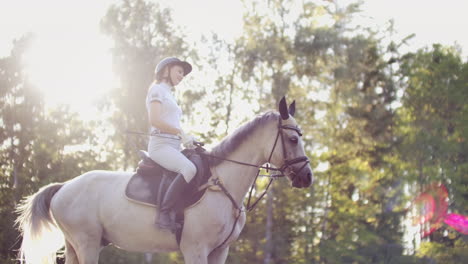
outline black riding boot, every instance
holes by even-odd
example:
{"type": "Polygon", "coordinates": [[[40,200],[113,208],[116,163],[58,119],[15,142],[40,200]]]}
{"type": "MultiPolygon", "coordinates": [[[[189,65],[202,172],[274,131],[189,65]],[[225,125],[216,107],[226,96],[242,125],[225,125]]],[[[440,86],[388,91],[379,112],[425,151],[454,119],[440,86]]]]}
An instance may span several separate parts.
{"type": "Polygon", "coordinates": [[[157,198],[156,203],[157,201],[158,208],[161,208],[163,199],[166,192],[172,182],[173,178],[170,177],[164,174],[162,177],[159,187],[157,198]]]}
{"type": "Polygon", "coordinates": [[[161,204],[159,212],[159,218],[157,224],[159,228],[164,229],[174,230],[175,224],[171,216],[171,211],[176,203],[178,199],[187,189],[189,185],[185,180],[182,174],[178,174],[173,181],[166,192],[161,204]]]}

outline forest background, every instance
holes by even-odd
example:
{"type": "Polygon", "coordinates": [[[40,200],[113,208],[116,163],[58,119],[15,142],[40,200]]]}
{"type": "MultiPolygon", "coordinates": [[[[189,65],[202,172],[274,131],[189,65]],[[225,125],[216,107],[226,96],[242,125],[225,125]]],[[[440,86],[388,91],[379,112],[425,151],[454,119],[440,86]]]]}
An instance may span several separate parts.
{"type": "MultiPolygon", "coordinates": [[[[112,68],[117,78],[108,84],[100,99],[94,102],[95,112],[86,118],[68,104],[48,105],[44,91],[31,73],[31,64],[25,59],[37,43],[34,33],[28,33],[14,41],[10,53],[0,60],[0,263],[14,263],[21,238],[14,227],[15,207],[21,199],[49,183],[66,181],[87,171],[97,169],[133,171],[138,162],[136,150],[146,148],[147,138],[128,133],[129,130],[144,132],[148,130],[144,100],[157,60],[174,55],[189,59],[194,65],[194,71],[176,93],[185,113],[184,123],[210,147],[255,115],[276,107],[278,101],[283,95],[296,100],[298,121],[303,131],[306,149],[317,179],[309,190],[294,190],[283,180],[276,181],[265,199],[251,212],[240,238],[231,248],[227,263],[462,263],[468,262],[468,237],[444,225],[428,237],[420,238],[426,226],[413,226],[406,210],[415,196],[433,183],[443,183],[449,191],[449,212],[468,215],[468,65],[460,47],[434,43],[416,51],[407,52],[406,46],[412,36],[397,37],[392,24],[378,29],[355,23],[355,17],[361,10],[358,2],[295,0],[243,1],[243,32],[233,40],[227,40],[214,33],[206,33],[201,39],[191,40],[180,26],[173,21],[171,8],[157,2],[138,0],[121,0],[110,6],[100,22],[100,30],[112,43],[112,68]]],[[[180,253],[151,255],[124,252],[109,246],[101,255],[100,263],[182,263],[180,253]]],[[[68,93],[94,80],[62,87],[68,93]]],[[[264,188],[264,182],[260,182],[258,189],[264,188]]]]}

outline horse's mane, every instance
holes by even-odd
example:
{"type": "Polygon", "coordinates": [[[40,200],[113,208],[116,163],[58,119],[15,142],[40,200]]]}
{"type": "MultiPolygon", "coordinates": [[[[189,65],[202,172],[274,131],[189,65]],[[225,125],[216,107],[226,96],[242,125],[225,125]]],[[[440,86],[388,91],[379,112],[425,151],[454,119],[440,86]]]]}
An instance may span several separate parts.
{"type": "Polygon", "coordinates": [[[273,111],[269,111],[261,115],[259,115],[252,120],[243,125],[237,129],[230,135],[223,139],[218,145],[213,148],[209,154],[216,157],[210,159],[210,165],[215,166],[222,162],[222,158],[227,158],[227,156],[237,149],[237,147],[249,137],[254,131],[258,127],[266,124],[272,120],[278,120],[279,114],[273,111]]]}

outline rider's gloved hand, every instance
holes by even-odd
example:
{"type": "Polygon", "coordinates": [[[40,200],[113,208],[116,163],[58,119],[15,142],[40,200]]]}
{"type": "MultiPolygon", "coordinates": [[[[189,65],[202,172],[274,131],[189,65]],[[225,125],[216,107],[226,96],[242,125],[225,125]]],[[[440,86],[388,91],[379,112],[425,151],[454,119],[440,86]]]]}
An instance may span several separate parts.
{"type": "Polygon", "coordinates": [[[179,134],[181,138],[182,144],[185,148],[192,149],[196,147],[194,144],[195,141],[197,141],[195,137],[192,135],[188,134],[183,131],[179,134]]]}

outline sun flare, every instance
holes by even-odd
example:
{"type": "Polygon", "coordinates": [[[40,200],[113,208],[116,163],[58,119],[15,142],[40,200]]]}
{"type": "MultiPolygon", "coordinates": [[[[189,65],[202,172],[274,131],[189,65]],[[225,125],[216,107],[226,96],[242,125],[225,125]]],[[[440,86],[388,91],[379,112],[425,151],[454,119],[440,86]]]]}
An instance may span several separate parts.
{"type": "Polygon", "coordinates": [[[31,83],[43,92],[46,104],[50,106],[63,105],[68,105],[73,110],[86,116],[89,109],[96,101],[100,97],[111,88],[116,83],[114,75],[112,74],[111,55],[107,50],[108,44],[104,38],[99,41],[94,40],[92,43],[82,41],[78,42],[74,39],[66,39],[40,38],[35,41],[24,57],[28,79],[31,83]]]}

